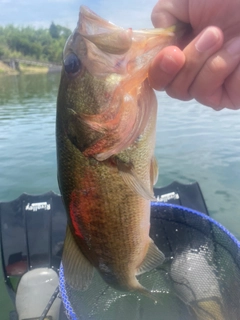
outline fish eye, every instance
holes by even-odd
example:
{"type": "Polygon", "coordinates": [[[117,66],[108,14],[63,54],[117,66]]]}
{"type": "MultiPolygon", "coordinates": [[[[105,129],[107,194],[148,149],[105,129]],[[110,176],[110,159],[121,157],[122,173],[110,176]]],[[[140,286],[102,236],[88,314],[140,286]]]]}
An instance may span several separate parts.
{"type": "Polygon", "coordinates": [[[67,56],[64,60],[64,68],[67,74],[71,75],[75,75],[80,72],[82,68],[82,64],[78,57],[73,53],[71,53],[67,55],[67,56]]]}

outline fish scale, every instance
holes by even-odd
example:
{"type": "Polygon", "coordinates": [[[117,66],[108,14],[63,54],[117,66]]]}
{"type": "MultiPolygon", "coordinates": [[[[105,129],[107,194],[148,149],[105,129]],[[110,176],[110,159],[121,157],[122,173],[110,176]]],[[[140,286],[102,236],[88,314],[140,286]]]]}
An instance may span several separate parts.
{"type": "Polygon", "coordinates": [[[164,30],[160,29],[135,31],[130,29],[125,30],[110,23],[98,16],[86,7],[81,7],[78,26],[66,44],[63,54],[63,68],[60,84],[57,105],[56,134],[57,148],[58,176],[59,186],[69,218],[69,222],[64,246],[63,261],[65,278],[69,285],[79,290],[86,290],[92,280],[94,271],[97,270],[108,284],[119,290],[140,292],[151,297],[149,290],[143,287],[135,277],[160,265],[164,260],[164,255],[154,244],[149,236],[150,220],[150,200],[154,199],[153,186],[157,176],[157,169],[154,153],[157,110],[157,102],[154,92],[149,86],[147,78],[148,68],[154,55],[165,45],[169,45],[174,39],[172,29],[164,30]]]}

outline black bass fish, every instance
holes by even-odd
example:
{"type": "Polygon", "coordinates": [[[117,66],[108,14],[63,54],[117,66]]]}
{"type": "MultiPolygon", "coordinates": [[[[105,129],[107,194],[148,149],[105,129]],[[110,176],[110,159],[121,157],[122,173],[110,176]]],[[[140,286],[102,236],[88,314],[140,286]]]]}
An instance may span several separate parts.
{"type": "Polygon", "coordinates": [[[174,38],[174,28],[132,31],[132,29],[122,29],[103,19],[85,7],[81,7],[78,26],[68,40],[63,53],[63,66],[57,104],[57,114],[56,127],[58,174],[59,185],[69,219],[62,260],[66,281],[72,286],[81,290],[87,290],[93,276],[94,267],[98,270],[103,279],[111,286],[119,290],[141,292],[149,296],[150,292],[137,281],[137,276],[162,264],[165,258],[163,253],[157,248],[149,236],[150,220],[150,201],[154,199],[153,186],[159,176],[154,154],[157,108],[157,101],[154,93],[147,80],[149,66],[153,57],[165,46],[170,44],[174,38]]]}

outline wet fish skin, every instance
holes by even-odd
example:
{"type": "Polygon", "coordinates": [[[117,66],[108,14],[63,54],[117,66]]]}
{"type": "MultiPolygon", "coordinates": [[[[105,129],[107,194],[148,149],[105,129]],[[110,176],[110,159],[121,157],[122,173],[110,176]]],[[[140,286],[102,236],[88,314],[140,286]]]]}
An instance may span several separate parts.
{"type": "Polygon", "coordinates": [[[138,291],[148,295],[148,290],[141,286],[135,276],[152,269],[164,262],[164,254],[156,248],[149,236],[150,220],[150,201],[153,197],[153,184],[156,180],[157,172],[154,154],[157,108],[157,101],[153,91],[148,84],[147,75],[149,64],[156,53],[162,47],[169,44],[173,38],[172,30],[144,30],[140,31],[124,30],[102,19],[85,7],[82,7],[77,28],[69,39],[64,50],[64,66],[61,77],[57,105],[56,132],[57,147],[58,179],[60,189],[68,216],[68,226],[63,255],[63,263],[66,281],[75,288],[86,291],[91,281],[94,267],[98,270],[105,281],[116,289],[127,291],[138,291]]]}

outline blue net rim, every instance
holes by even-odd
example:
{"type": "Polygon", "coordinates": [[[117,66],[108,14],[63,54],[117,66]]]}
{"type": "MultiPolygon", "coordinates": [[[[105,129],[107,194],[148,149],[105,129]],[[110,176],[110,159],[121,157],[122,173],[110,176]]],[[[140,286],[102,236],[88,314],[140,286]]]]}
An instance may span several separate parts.
{"type": "Polygon", "coordinates": [[[162,207],[164,210],[164,207],[169,208],[174,208],[189,212],[194,214],[211,223],[215,225],[230,237],[233,242],[240,248],[240,241],[237,240],[237,239],[231,232],[218,222],[212,218],[207,215],[196,210],[192,209],[179,205],[172,204],[159,202],[151,202],[151,207],[162,207]]]}
{"type": "MultiPolygon", "coordinates": [[[[160,202],[152,202],[151,205],[152,208],[157,207],[161,207],[162,209],[167,208],[165,209],[173,208],[178,209],[182,211],[188,212],[197,216],[213,224],[223,231],[234,243],[239,249],[240,247],[240,242],[223,226],[221,224],[205,214],[195,210],[179,205],[172,204],[160,202]]],[[[64,276],[64,271],[62,263],[60,264],[59,277],[59,288],[64,306],[69,320],[79,320],[79,319],[73,309],[70,301],[68,297],[65,285],[64,276]]]]}

